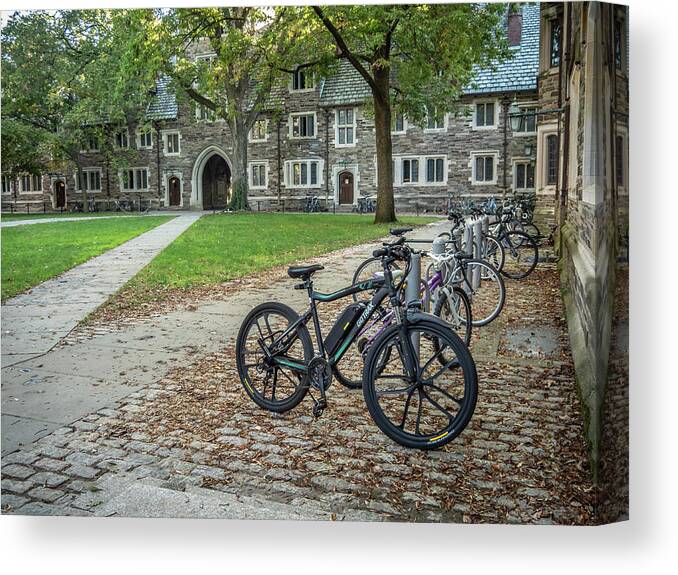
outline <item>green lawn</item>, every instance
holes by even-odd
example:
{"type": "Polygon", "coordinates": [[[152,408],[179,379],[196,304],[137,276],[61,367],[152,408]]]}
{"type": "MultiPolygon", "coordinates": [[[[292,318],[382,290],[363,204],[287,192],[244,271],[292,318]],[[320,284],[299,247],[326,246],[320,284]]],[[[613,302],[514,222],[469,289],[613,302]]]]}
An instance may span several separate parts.
{"type": "Polygon", "coordinates": [[[123,216],[139,216],[140,214],[133,212],[75,212],[71,213],[67,212],[47,213],[38,212],[28,214],[24,212],[22,213],[11,213],[4,211],[0,214],[0,219],[3,221],[8,221],[28,219],[56,218],[85,217],[123,216]]]}
{"type": "Polygon", "coordinates": [[[174,216],[148,216],[141,218],[131,218],[96,220],[77,222],[59,222],[12,227],[2,229],[2,301],[110,249],[157,226],[170,220],[174,216]]]}
{"type": "MultiPolygon", "coordinates": [[[[155,299],[153,289],[182,288],[216,284],[278,265],[296,262],[340,248],[362,243],[386,235],[393,225],[373,225],[373,215],[285,214],[222,214],[203,217],[169,246],[130,282],[126,295],[131,295],[140,302],[155,299]]],[[[440,219],[427,217],[402,217],[400,223],[421,225],[440,219]]]]}

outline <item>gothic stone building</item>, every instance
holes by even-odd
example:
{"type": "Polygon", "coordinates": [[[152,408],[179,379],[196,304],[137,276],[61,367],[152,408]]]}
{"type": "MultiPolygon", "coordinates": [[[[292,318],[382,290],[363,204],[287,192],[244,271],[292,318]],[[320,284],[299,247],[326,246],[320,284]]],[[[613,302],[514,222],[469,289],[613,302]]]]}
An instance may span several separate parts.
{"type": "MultiPolygon", "coordinates": [[[[499,196],[516,191],[554,194],[549,180],[556,158],[540,161],[536,117],[527,115],[517,131],[511,130],[507,109],[514,102],[526,111],[538,107],[540,28],[539,6],[526,4],[507,18],[506,29],[513,58],[490,69],[477,71],[474,83],[466,89],[455,114],[448,114],[439,120],[429,119],[424,126],[415,125],[402,116],[395,119],[393,129],[394,193],[398,209],[429,211],[444,205],[448,197],[499,196]]],[[[311,75],[298,72],[270,99],[276,101],[276,112],[263,113],[251,133],[248,153],[250,204],[254,209],[280,209],[284,201],[288,209],[299,209],[308,193],[317,196],[328,205],[350,210],[362,196],[375,197],[377,186],[374,124],[363,105],[371,96],[365,81],[345,62],[333,76],[315,81],[311,75]]],[[[176,99],[165,82],[159,82],[157,93],[146,114],[153,129],[142,131],[132,124],[115,134],[115,145],[125,150],[126,169],[114,168],[92,141],[83,155],[85,182],[89,197],[105,208],[115,199],[145,200],[162,209],[212,209],[225,207],[229,192],[232,143],[227,126],[194,104],[176,99]]],[[[2,176],[2,206],[23,210],[61,209],[83,199],[73,172],[26,176],[15,181],[2,176]]],[[[210,58],[210,53],[196,53],[196,58],[210,58]]]]}

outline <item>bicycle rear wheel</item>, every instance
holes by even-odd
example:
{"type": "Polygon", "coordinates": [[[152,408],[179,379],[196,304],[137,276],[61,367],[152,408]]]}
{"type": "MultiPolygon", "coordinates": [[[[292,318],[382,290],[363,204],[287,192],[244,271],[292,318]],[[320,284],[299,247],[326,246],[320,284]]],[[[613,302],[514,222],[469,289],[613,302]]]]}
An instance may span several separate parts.
{"type": "MultiPolygon", "coordinates": [[[[354,285],[374,279],[379,274],[383,274],[383,267],[381,258],[372,257],[365,260],[357,267],[352,279],[352,284],[354,285]]],[[[369,301],[374,294],[374,290],[367,290],[352,295],[352,297],[355,302],[362,301],[369,301]]],[[[389,267],[393,270],[398,270],[399,266],[395,263],[391,263],[389,267]]]]}
{"type": "Polygon", "coordinates": [[[498,317],[505,303],[505,285],[500,273],[490,264],[484,260],[472,259],[464,262],[464,271],[458,267],[453,278],[453,283],[457,284],[465,291],[471,302],[472,325],[478,327],[486,325],[498,317]]]}
{"type": "Polygon", "coordinates": [[[309,388],[306,375],[292,368],[268,361],[264,346],[271,352],[271,347],[276,340],[288,364],[306,366],[312,360],[314,351],[310,335],[305,325],[301,324],[282,342],[277,341],[287,328],[300,318],[298,314],[287,305],[276,302],[267,302],[256,307],[247,315],[239,331],[236,347],[236,356],[238,372],[242,383],[250,398],[263,409],[280,413],[285,412],[297,406],[303,399],[309,388]]]}
{"type": "Polygon", "coordinates": [[[363,375],[363,393],[369,411],[376,425],[391,439],[406,447],[428,450],[439,448],[451,441],[463,431],[472,417],[477,399],[477,376],[474,362],[468,350],[457,334],[438,322],[425,319],[404,327],[400,325],[391,326],[375,341],[366,359],[363,375]],[[407,366],[405,346],[410,344],[411,338],[416,335],[419,341],[418,368],[415,376],[407,366]],[[443,352],[451,359],[441,367],[438,358],[443,352]]]}
{"type": "Polygon", "coordinates": [[[535,268],[538,262],[538,248],[535,240],[527,234],[523,232],[514,231],[508,233],[503,237],[502,242],[505,253],[505,262],[504,267],[501,273],[513,279],[521,279],[527,277],[535,268]]]}

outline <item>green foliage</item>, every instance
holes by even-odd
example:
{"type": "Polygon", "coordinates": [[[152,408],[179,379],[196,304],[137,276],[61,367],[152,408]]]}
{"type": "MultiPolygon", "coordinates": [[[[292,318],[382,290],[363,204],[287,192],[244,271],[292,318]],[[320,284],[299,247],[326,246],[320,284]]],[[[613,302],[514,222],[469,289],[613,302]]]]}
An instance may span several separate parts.
{"type": "Polygon", "coordinates": [[[119,218],[73,222],[46,223],[13,227],[2,229],[2,301],[30,288],[155,227],[172,219],[171,217],[145,216],[141,217],[119,218]]]}

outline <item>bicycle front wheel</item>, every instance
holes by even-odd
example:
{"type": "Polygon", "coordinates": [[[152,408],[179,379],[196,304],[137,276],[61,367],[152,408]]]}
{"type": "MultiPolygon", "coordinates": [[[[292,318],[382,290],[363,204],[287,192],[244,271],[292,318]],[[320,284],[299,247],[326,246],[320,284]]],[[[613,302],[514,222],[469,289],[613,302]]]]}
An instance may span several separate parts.
{"type": "Polygon", "coordinates": [[[406,447],[427,450],[440,448],[454,439],[465,429],[474,412],[478,390],[476,368],[470,353],[457,334],[434,320],[420,320],[413,324],[391,326],[375,341],[367,357],[363,374],[363,393],[369,412],[375,423],[389,438],[406,447]],[[417,366],[410,366],[408,360],[415,348],[410,342],[414,339],[418,340],[417,366]],[[447,362],[441,367],[439,360],[440,354],[446,354],[447,362]]]}
{"type": "Polygon", "coordinates": [[[471,302],[472,326],[477,327],[486,325],[498,317],[505,303],[505,285],[500,273],[490,264],[484,260],[472,259],[466,261],[463,265],[463,270],[458,267],[453,278],[453,282],[459,285],[465,291],[471,302]]]}

